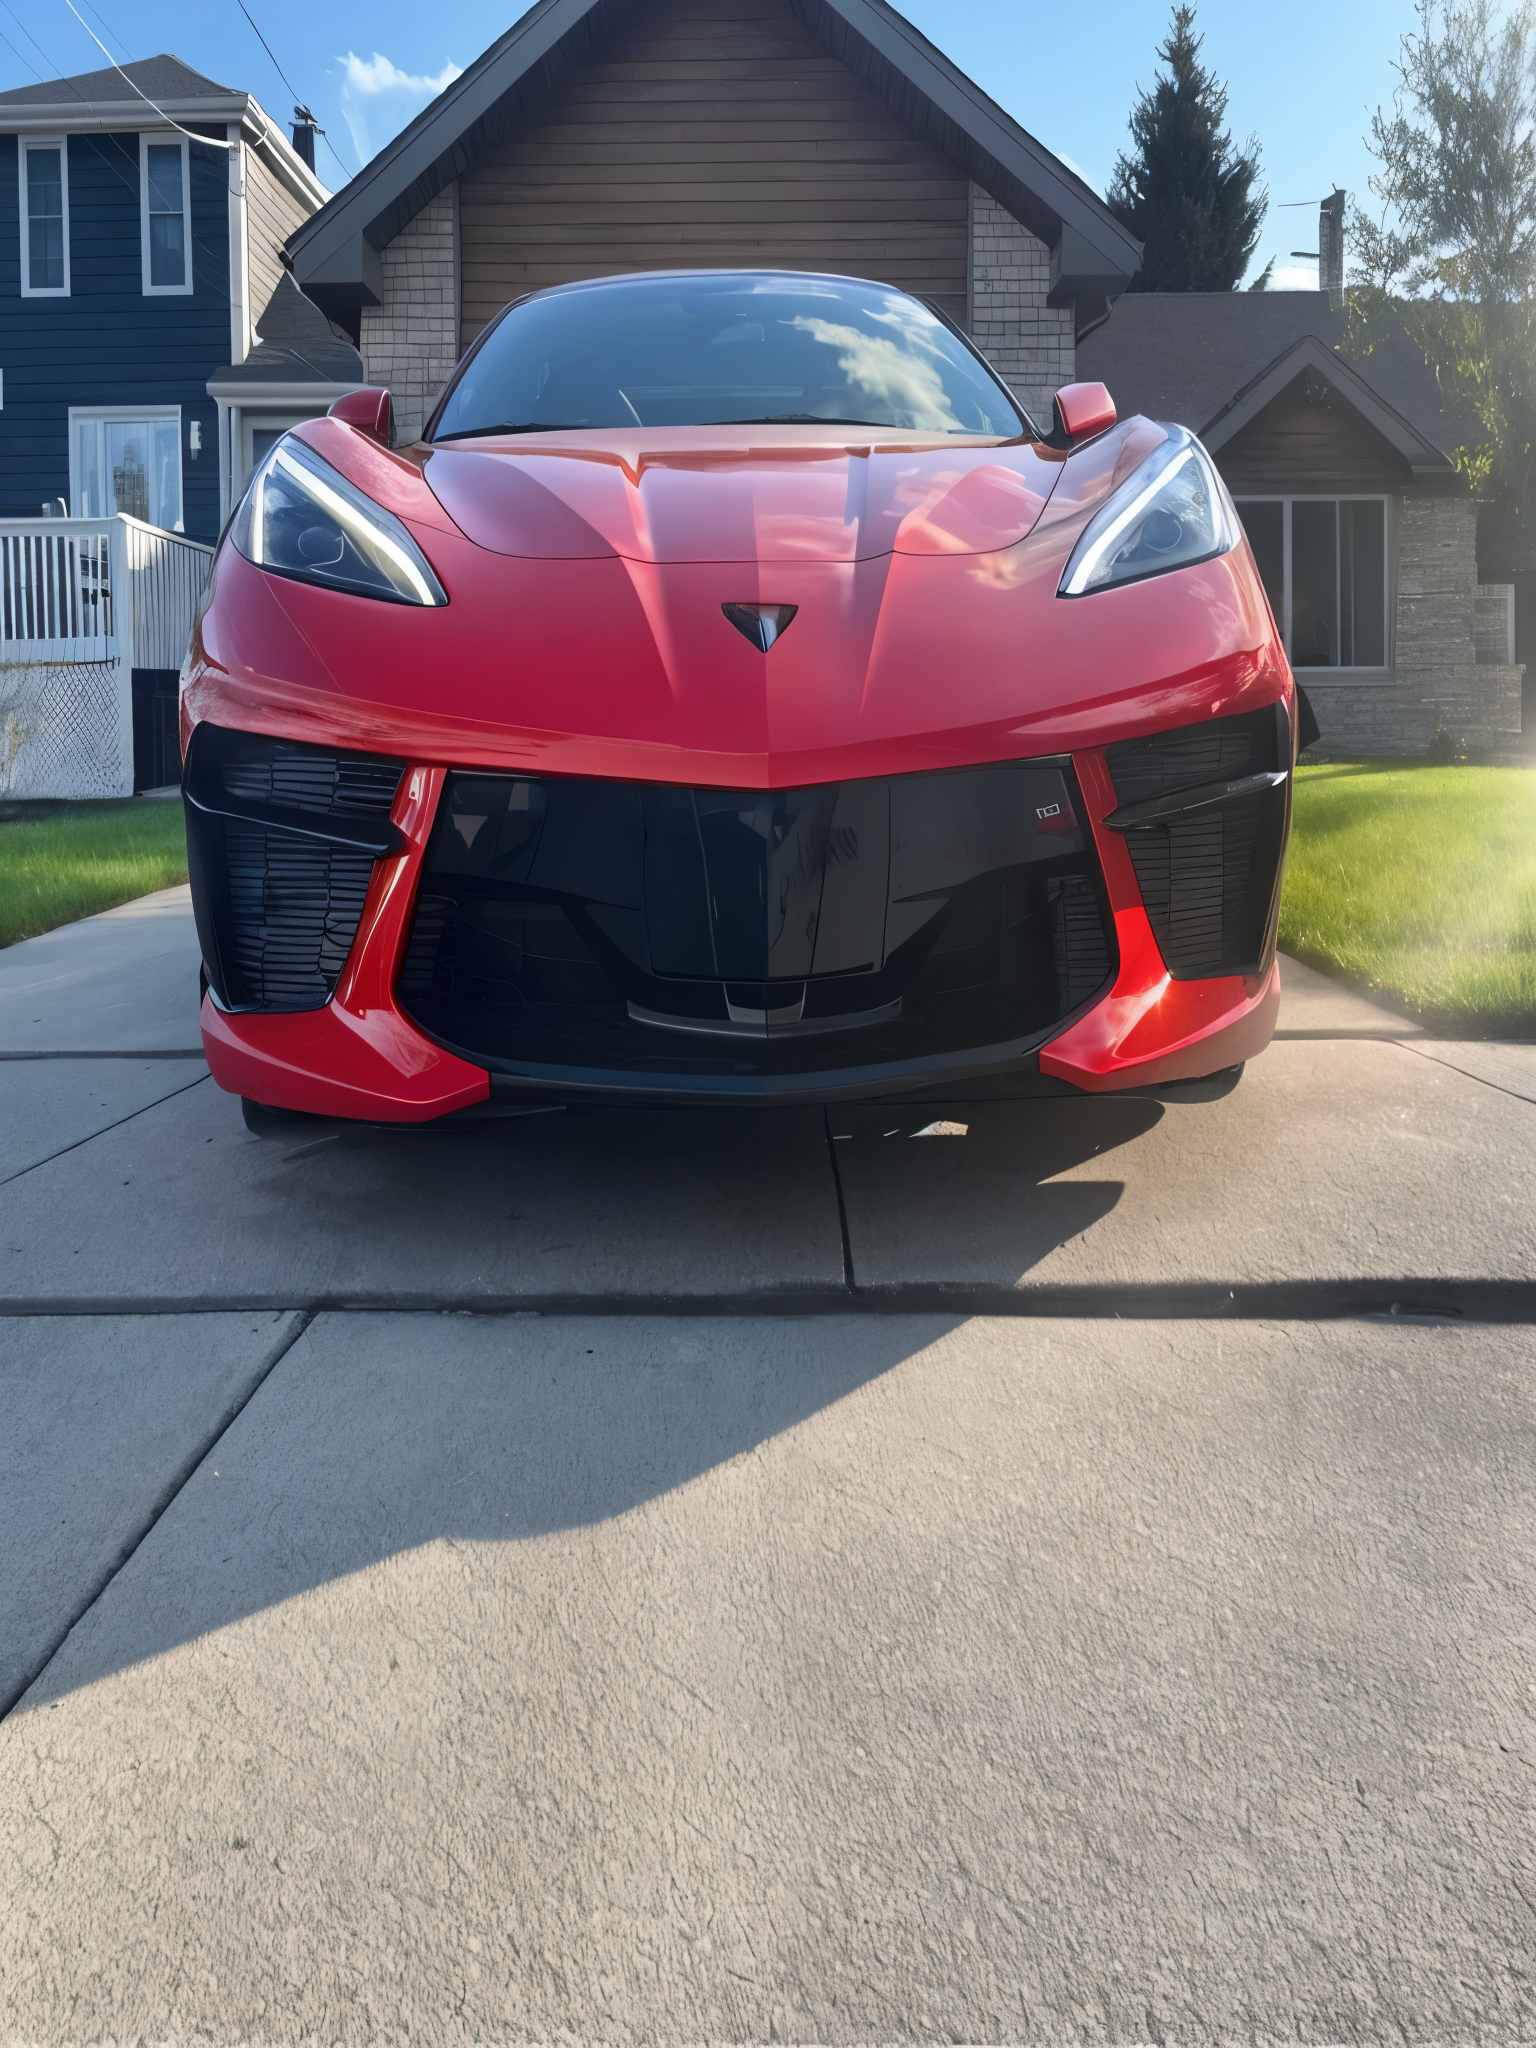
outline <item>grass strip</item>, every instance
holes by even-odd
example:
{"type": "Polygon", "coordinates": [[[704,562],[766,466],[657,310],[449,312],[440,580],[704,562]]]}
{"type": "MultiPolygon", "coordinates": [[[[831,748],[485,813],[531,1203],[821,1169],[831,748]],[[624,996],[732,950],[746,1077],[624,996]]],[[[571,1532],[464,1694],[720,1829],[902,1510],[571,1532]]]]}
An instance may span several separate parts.
{"type": "Polygon", "coordinates": [[[0,820],[0,946],[5,946],[187,879],[185,832],[181,802],[135,799],[95,802],[9,804],[0,820]]]}
{"type": "Polygon", "coordinates": [[[1430,766],[1389,762],[1303,765],[1296,777],[1292,839],[1282,902],[1281,949],[1393,999],[1436,1029],[1473,1036],[1536,1033],[1536,771],[1520,767],[1430,766]]]}

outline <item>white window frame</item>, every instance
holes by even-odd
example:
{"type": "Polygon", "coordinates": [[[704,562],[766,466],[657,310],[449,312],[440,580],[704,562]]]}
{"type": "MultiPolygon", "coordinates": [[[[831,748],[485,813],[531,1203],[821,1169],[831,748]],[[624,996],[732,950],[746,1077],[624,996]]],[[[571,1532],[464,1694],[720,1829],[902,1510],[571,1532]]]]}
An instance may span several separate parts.
{"type": "MultiPolygon", "coordinates": [[[[1394,540],[1393,499],[1389,493],[1344,491],[1284,494],[1260,491],[1232,491],[1240,512],[1242,504],[1279,504],[1282,508],[1283,578],[1283,615],[1278,622],[1287,656],[1291,660],[1292,634],[1292,506],[1299,502],[1323,502],[1338,505],[1347,502],[1377,502],[1383,506],[1384,536],[1383,585],[1384,662],[1380,664],[1324,667],[1301,666],[1297,673],[1318,678],[1379,678],[1394,673],[1395,642],[1392,599],[1394,540]]],[[[1335,621],[1336,645],[1340,636],[1337,615],[1335,621]]],[[[1336,590],[1336,605],[1341,602],[1341,594],[1336,590]]]]}
{"type": "Polygon", "coordinates": [[[19,156],[19,208],[21,297],[67,298],[71,293],[70,226],[68,139],[65,135],[50,136],[21,134],[18,138],[19,156]],[[28,152],[34,149],[57,149],[60,156],[63,241],[63,283],[61,287],[33,287],[30,282],[29,181],[28,152]]]}
{"type": "Polygon", "coordinates": [[[70,406],[68,412],[70,505],[75,516],[106,517],[102,508],[93,508],[89,516],[80,512],[80,480],[77,464],[77,422],[87,420],[103,424],[175,421],[177,427],[178,478],[181,515],[174,530],[184,532],[186,515],[185,498],[186,484],[181,405],[153,406],[70,406]]]}
{"type": "Polygon", "coordinates": [[[193,244],[191,228],[191,201],[189,144],[186,137],[176,135],[174,131],[140,132],[141,281],[143,294],[149,296],[189,295],[193,292],[193,244]],[[181,154],[181,174],[183,199],[184,255],[184,282],[176,285],[156,285],[151,282],[151,264],[148,149],[151,144],[158,146],[178,146],[181,154]]]}

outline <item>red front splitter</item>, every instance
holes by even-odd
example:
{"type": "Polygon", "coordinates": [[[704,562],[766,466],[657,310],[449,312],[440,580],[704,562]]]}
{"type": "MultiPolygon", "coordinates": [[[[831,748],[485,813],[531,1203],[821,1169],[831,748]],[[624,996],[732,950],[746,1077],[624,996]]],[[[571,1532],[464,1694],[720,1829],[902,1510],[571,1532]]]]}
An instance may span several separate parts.
{"type": "Polygon", "coordinates": [[[1167,975],[1143,911],[1115,913],[1123,968],[1113,991],[1040,1052],[1040,1071],[1091,1092],[1203,1077],[1252,1059],[1271,1042],[1281,994],[1278,959],[1264,978],[1231,977],[1195,982],[1175,982],[1167,975]],[[1126,959],[1136,940],[1133,923],[1138,917],[1155,961],[1155,975],[1127,976],[1126,959]]]}
{"type": "Polygon", "coordinates": [[[322,1010],[273,1015],[227,1014],[205,996],[200,1021],[210,1072],[220,1087],[266,1105],[324,1115],[402,1122],[425,1121],[488,1099],[489,1074],[429,1041],[395,1006],[392,987],[408,938],[419,870],[445,773],[442,768],[412,767],[404,773],[391,817],[408,841],[405,853],[377,864],[354,942],[331,1003],[322,1010]]]}
{"type": "Polygon", "coordinates": [[[1040,1072],[1093,1092],[1203,1077],[1253,1058],[1270,1043],[1278,1013],[1280,985],[1277,959],[1264,976],[1228,976],[1180,983],[1169,975],[1148,919],[1124,837],[1102,825],[1118,802],[1102,751],[1090,750],[1073,757],[1115,921],[1120,966],[1111,992],[1040,1051],[1040,1072]]]}

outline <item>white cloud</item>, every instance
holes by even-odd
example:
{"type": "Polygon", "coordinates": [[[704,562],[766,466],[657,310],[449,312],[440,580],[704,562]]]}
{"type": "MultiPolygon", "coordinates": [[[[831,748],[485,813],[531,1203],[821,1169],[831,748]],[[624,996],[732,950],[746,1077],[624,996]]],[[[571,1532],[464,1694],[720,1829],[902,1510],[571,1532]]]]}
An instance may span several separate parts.
{"type": "Polygon", "coordinates": [[[359,160],[366,162],[426,105],[462,74],[462,67],[448,60],[438,76],[410,74],[377,50],[366,60],[349,51],[343,60],[342,107],[359,160]]]}
{"type": "MultiPolygon", "coordinates": [[[[938,364],[921,361],[895,341],[865,333],[855,327],[799,315],[788,324],[811,334],[817,342],[840,350],[837,367],[878,407],[883,406],[896,414],[899,423],[923,431],[953,432],[961,427],[944,390],[938,364]]],[[[897,319],[891,323],[902,327],[908,341],[925,339],[910,332],[910,323],[897,319]]]]}
{"type": "Polygon", "coordinates": [[[1082,166],[1064,152],[1058,150],[1056,153],[1062,162],[1096,193],[1102,196],[1102,188],[1097,180],[1082,166]]]}
{"type": "Polygon", "coordinates": [[[1315,261],[1277,261],[1270,280],[1270,289],[1289,291],[1315,291],[1319,289],[1319,267],[1315,261]]]}

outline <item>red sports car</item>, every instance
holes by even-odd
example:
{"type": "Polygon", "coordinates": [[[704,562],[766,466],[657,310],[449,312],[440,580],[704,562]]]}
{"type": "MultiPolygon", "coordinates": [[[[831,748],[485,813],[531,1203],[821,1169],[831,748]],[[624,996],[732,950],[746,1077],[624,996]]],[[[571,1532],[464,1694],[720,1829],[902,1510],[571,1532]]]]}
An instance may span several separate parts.
{"type": "Polygon", "coordinates": [[[470,349],[417,444],[392,449],[388,394],[361,392],[281,439],[257,469],[221,544],[185,675],[182,713],[190,868],[207,983],[201,1025],[213,1075],[253,1106],[413,1122],[486,1105],[598,1100],[737,1104],[1065,1093],[1190,1080],[1233,1069],[1268,1042],[1277,1006],[1276,921],[1297,721],[1295,689],[1255,565],[1224,486],[1197,440],[1178,427],[1116,416],[1101,385],[1068,386],[1042,432],[959,330],[900,290],[832,275],[739,271],[635,275],[544,290],[509,306],[470,349]]]}

